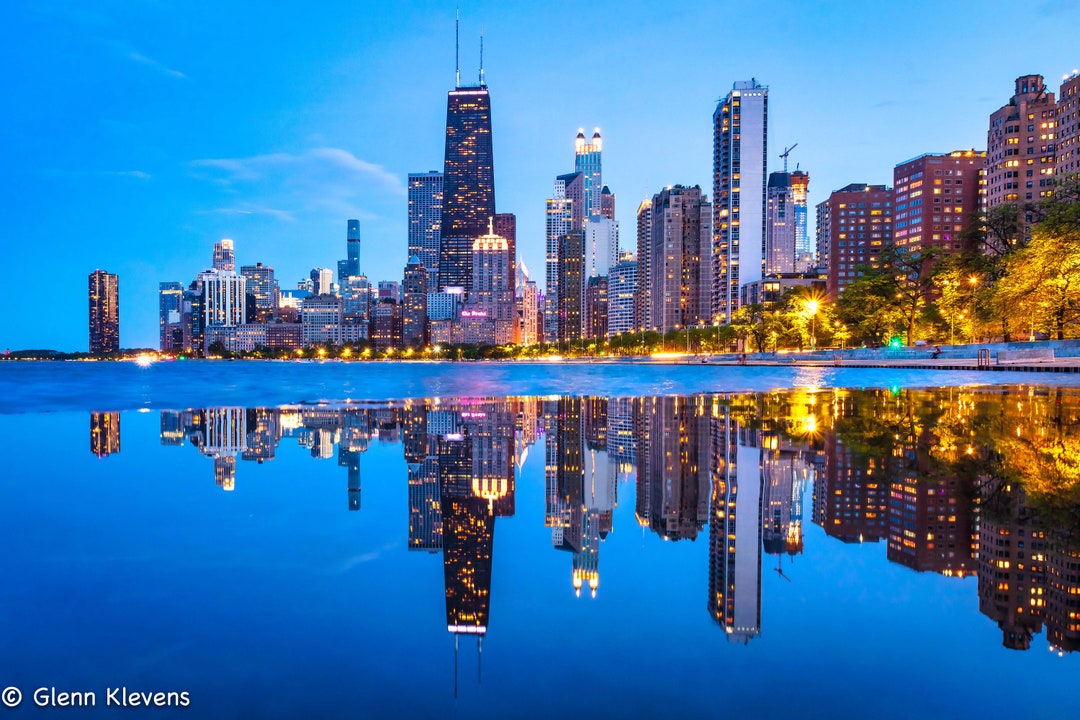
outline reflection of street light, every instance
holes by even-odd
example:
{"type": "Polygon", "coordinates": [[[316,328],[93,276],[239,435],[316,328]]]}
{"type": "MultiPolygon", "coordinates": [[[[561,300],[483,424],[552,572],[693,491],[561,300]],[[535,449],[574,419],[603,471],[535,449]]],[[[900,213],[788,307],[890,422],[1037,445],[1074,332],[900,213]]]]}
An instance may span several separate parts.
{"type": "Polygon", "coordinates": [[[816,299],[810,299],[806,301],[804,306],[807,313],[809,313],[811,324],[811,351],[816,350],[816,313],[818,312],[820,305],[816,299]]]}
{"type": "Polygon", "coordinates": [[[975,295],[975,291],[979,281],[978,277],[974,275],[969,277],[968,281],[971,288],[970,304],[971,326],[971,343],[975,344],[975,314],[974,309],[975,295]]]}

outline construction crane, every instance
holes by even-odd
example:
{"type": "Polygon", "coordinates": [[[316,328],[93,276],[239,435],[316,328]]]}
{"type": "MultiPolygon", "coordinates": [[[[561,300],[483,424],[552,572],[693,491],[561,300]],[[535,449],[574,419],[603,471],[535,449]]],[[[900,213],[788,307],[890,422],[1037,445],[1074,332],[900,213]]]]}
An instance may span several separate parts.
{"type": "Polygon", "coordinates": [[[778,156],[783,159],[784,163],[784,173],[787,174],[788,170],[788,157],[791,151],[797,147],[798,143],[791,146],[786,148],[784,152],[778,156]]]}

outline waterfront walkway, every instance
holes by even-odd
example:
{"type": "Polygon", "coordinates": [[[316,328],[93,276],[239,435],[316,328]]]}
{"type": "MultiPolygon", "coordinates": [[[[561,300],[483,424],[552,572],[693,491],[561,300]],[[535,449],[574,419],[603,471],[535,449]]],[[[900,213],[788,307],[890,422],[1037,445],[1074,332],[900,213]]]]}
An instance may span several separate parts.
{"type": "Polygon", "coordinates": [[[833,349],[799,353],[771,353],[727,354],[691,358],[689,362],[722,365],[872,368],[1005,372],[1080,373],[1080,340],[1047,341],[936,346],[930,345],[908,348],[873,348],[833,349]]]}

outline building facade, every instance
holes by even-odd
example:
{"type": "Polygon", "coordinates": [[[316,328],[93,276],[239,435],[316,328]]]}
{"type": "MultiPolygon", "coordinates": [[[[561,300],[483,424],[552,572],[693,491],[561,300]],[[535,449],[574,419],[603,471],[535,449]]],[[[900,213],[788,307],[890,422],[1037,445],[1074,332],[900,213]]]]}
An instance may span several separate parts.
{"type": "Polygon", "coordinates": [[[468,87],[459,86],[448,93],[443,180],[443,202],[441,214],[438,289],[453,286],[469,287],[471,283],[473,241],[485,233],[489,221],[495,214],[495,190],[494,185],[490,94],[485,84],[468,87]]]}
{"type": "Polygon", "coordinates": [[[261,263],[254,265],[246,265],[241,267],[241,274],[245,280],[245,293],[253,297],[254,314],[249,314],[248,320],[254,322],[267,322],[274,318],[278,306],[280,290],[275,275],[274,269],[261,263]]]}
{"type": "Polygon", "coordinates": [[[159,349],[164,352],[180,350],[183,346],[182,318],[184,289],[182,283],[176,282],[160,282],[159,287],[159,349]]]}
{"type": "Polygon", "coordinates": [[[102,270],[96,270],[88,276],[89,328],[89,351],[91,355],[103,355],[120,352],[119,320],[119,291],[118,276],[102,270]]]}
{"type": "Polygon", "coordinates": [[[430,288],[437,288],[437,275],[439,263],[443,194],[443,173],[433,170],[426,173],[410,173],[408,177],[408,251],[410,257],[416,256],[428,271],[430,288]]]}
{"type": "Polygon", "coordinates": [[[947,254],[962,251],[964,234],[977,222],[981,206],[982,184],[986,167],[986,152],[969,150],[939,154],[925,154],[897,165],[894,169],[894,206],[893,233],[896,246],[914,251],[935,248],[947,254]]]}
{"type": "Polygon", "coordinates": [[[711,272],[713,208],[698,186],[690,187],[675,185],[653,196],[651,207],[652,212],[649,267],[650,277],[650,321],[662,333],[690,326],[712,324],[711,303],[714,279],[711,272]]]}
{"type": "Polygon", "coordinates": [[[427,342],[428,337],[427,328],[427,315],[428,273],[418,256],[414,255],[405,267],[403,284],[402,341],[407,346],[424,346],[427,342]]]}
{"type": "Polygon", "coordinates": [[[1064,78],[1059,90],[1056,125],[1056,151],[1055,174],[1059,176],[1068,176],[1080,173],[1080,73],[1074,72],[1064,78]]]}
{"type": "Polygon", "coordinates": [[[1034,221],[1033,206],[1051,193],[1055,174],[1057,105],[1053,93],[1047,91],[1042,75],[1027,75],[1016,78],[1013,95],[1007,104],[990,115],[987,139],[986,177],[985,185],[986,205],[988,210],[1006,203],[1016,204],[1022,220],[1025,238],[1030,239],[1031,226],[1034,221]]]}
{"type": "Polygon", "coordinates": [[[638,286],[638,262],[631,253],[623,253],[612,268],[608,278],[608,336],[634,332],[639,326],[636,317],[638,286]]]}
{"type": "Polygon", "coordinates": [[[797,272],[808,272],[813,269],[815,262],[813,243],[809,240],[807,218],[808,173],[798,170],[791,172],[774,172],[769,175],[766,210],[767,214],[765,255],[766,259],[765,275],[770,275],[797,272]]]}
{"type": "Polygon", "coordinates": [[[760,280],[765,271],[768,88],[753,80],[746,82],[736,82],[732,90],[718,104],[713,116],[714,145],[713,150],[713,247],[714,251],[713,314],[721,322],[729,322],[733,312],[739,307],[740,285],[760,280]]]}
{"type": "Polygon", "coordinates": [[[817,205],[817,222],[818,248],[828,275],[827,285],[829,298],[835,301],[846,285],[854,281],[860,274],[859,266],[877,267],[882,249],[893,243],[893,190],[885,185],[870,185],[854,183],[832,193],[828,200],[817,205]]]}
{"type": "Polygon", "coordinates": [[[635,303],[635,327],[643,330],[653,328],[651,299],[652,295],[650,257],[651,253],[652,215],[652,199],[646,199],[639,204],[636,215],[637,223],[636,243],[637,247],[637,297],[635,303]]]}

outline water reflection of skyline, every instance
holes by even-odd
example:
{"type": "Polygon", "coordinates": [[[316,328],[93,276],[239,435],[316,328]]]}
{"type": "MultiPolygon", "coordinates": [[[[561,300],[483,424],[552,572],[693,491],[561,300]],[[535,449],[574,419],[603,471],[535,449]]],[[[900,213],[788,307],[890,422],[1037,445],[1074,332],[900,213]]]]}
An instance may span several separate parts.
{"type": "MultiPolygon", "coordinates": [[[[283,441],[294,440],[318,459],[333,459],[346,470],[347,510],[361,509],[361,456],[376,442],[402,445],[408,471],[408,550],[443,554],[447,631],[483,640],[490,623],[492,562],[496,518],[514,516],[517,472],[542,447],[545,469],[545,520],[554,549],[568,554],[569,585],[575,593],[594,596],[600,591],[602,547],[613,526],[621,485],[634,481],[636,522],[663,541],[694,541],[708,528],[707,613],[731,641],[745,643],[762,634],[762,572],[784,575],[783,562],[803,552],[803,491],[812,487],[811,519],[827,536],[845,543],[881,543],[887,561],[950,578],[976,577],[980,612],[998,624],[1006,648],[1028,649],[1034,636],[1044,632],[1052,651],[1071,652],[1080,648],[1080,560],[1071,515],[1047,501],[1046,477],[1028,478],[1009,458],[1056,451],[1057,462],[1077,460],[1051,448],[1070,444],[1080,428],[1077,395],[1023,390],[953,391],[837,391],[629,398],[528,397],[497,399],[423,400],[374,406],[318,405],[272,408],[218,408],[161,412],[160,444],[193,446],[212,461],[215,483],[226,491],[235,487],[238,462],[270,462],[283,441]]],[[[91,450],[101,458],[120,451],[120,414],[91,412],[91,450]]]]}

